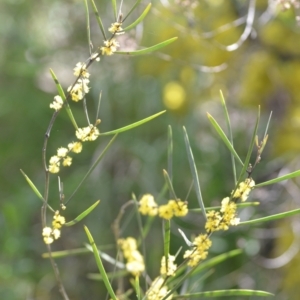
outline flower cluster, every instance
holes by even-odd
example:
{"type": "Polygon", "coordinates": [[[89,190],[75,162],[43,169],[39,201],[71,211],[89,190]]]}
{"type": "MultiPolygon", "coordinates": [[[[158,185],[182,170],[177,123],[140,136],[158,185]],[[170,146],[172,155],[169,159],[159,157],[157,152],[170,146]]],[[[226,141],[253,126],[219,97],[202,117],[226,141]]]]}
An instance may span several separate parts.
{"type": "Polygon", "coordinates": [[[251,190],[252,190],[255,185],[255,183],[253,179],[252,178],[248,178],[243,182],[241,182],[236,190],[232,192],[232,198],[237,200],[239,199],[243,202],[245,202],[247,199],[251,190]]]}
{"type": "MultiPolygon", "coordinates": [[[[164,283],[164,279],[161,277],[157,277],[152,283],[147,293],[147,299],[150,300],[160,300],[164,298],[168,293],[169,292],[167,286],[163,285],[164,283]]],[[[170,300],[172,299],[172,295],[171,295],[167,297],[166,300],[170,300]]]]}
{"type": "Polygon", "coordinates": [[[175,276],[175,271],[176,273],[177,266],[174,262],[176,257],[169,254],[168,257],[167,262],[167,266],[166,264],[166,260],[165,256],[162,257],[161,262],[160,274],[162,275],[171,276],[175,276]]]}
{"type": "Polygon", "coordinates": [[[50,108],[51,108],[57,111],[61,109],[63,105],[63,101],[62,98],[58,95],[57,94],[54,98],[54,101],[50,104],[50,108]]]}
{"type": "Polygon", "coordinates": [[[120,247],[127,262],[126,265],[126,269],[134,276],[140,276],[143,271],[145,270],[145,266],[143,257],[139,251],[137,249],[137,243],[135,239],[131,237],[129,237],[125,239],[120,239],[118,240],[118,244],[120,247]]]}
{"type": "Polygon", "coordinates": [[[159,216],[160,217],[168,220],[175,216],[177,217],[181,217],[186,216],[188,212],[187,203],[179,199],[175,200],[169,200],[167,204],[159,206],[157,204],[154,199],[154,198],[151,194],[147,194],[143,196],[139,202],[140,208],[139,206],[139,211],[144,215],[154,216],[158,214],[159,216]]]}
{"type": "Polygon", "coordinates": [[[61,161],[63,166],[70,166],[72,163],[72,159],[69,155],[68,157],[69,152],[80,153],[82,150],[82,143],[80,142],[73,142],[68,144],[68,148],[62,147],[57,149],[57,155],[55,155],[50,158],[49,165],[49,172],[52,173],[58,173],[60,170],[61,161]]]}
{"type": "Polygon", "coordinates": [[[68,87],[67,91],[69,92],[73,101],[78,102],[78,101],[83,99],[85,94],[89,92],[89,86],[88,88],[89,79],[88,79],[90,75],[87,71],[86,66],[84,63],[79,62],[75,65],[77,66],[74,69],[74,76],[79,77],[74,85],[68,87]]]}
{"type": "Polygon", "coordinates": [[[102,51],[102,55],[111,55],[115,52],[116,52],[118,47],[120,46],[116,39],[112,38],[109,40],[104,41],[104,46],[99,49],[102,51]]]}
{"type": "Polygon", "coordinates": [[[194,248],[185,252],[183,257],[189,259],[188,264],[188,265],[192,267],[197,265],[198,263],[206,258],[208,254],[208,249],[211,247],[212,243],[208,236],[208,234],[200,234],[200,235],[196,237],[193,243],[194,247],[194,248]]]}
{"type": "MultiPolygon", "coordinates": [[[[76,137],[80,140],[84,142],[85,141],[93,141],[97,139],[100,134],[99,129],[95,126],[91,124],[89,126],[82,128],[78,128],[76,131],[76,137]]],[[[99,118],[96,123],[99,124],[100,122],[99,118]]]]}
{"type": "Polygon", "coordinates": [[[60,230],[63,225],[64,223],[65,225],[65,218],[59,214],[59,211],[56,211],[53,217],[52,225],[52,229],[51,227],[44,227],[42,233],[45,244],[49,244],[53,243],[53,241],[59,238],[61,234],[60,230]]]}
{"type": "Polygon", "coordinates": [[[114,22],[116,23],[112,23],[110,28],[108,29],[109,31],[110,32],[115,35],[119,35],[124,34],[124,32],[121,26],[122,26],[122,23],[120,22],[114,22]]]}
{"type": "Polygon", "coordinates": [[[121,26],[122,26],[122,23],[120,22],[114,22],[116,23],[112,23],[110,28],[107,30],[113,34],[112,38],[109,39],[104,41],[104,46],[100,47],[100,48],[102,55],[111,55],[115,53],[113,52],[116,52],[118,47],[120,46],[118,42],[113,36],[123,34],[124,32],[121,26]]]}
{"type": "Polygon", "coordinates": [[[208,212],[207,215],[207,220],[205,226],[205,230],[206,228],[207,232],[212,232],[222,230],[228,230],[230,225],[238,225],[239,223],[239,218],[236,218],[236,211],[237,207],[235,203],[236,202],[230,201],[230,197],[227,197],[222,200],[222,204],[220,212],[213,210],[208,212]]]}
{"type": "Polygon", "coordinates": [[[193,240],[194,249],[185,251],[184,258],[189,258],[188,265],[192,267],[197,265],[200,261],[205,259],[207,257],[208,251],[207,251],[211,246],[212,243],[208,236],[213,232],[221,230],[228,230],[229,226],[238,225],[240,220],[236,217],[236,213],[237,207],[236,202],[239,198],[243,203],[248,197],[250,192],[255,185],[255,183],[252,178],[247,178],[245,181],[240,183],[236,190],[231,193],[232,199],[229,197],[223,198],[220,211],[211,210],[206,214],[207,220],[205,226],[206,234],[201,234],[193,240]]]}
{"type": "Polygon", "coordinates": [[[158,211],[158,206],[154,199],[154,197],[150,194],[146,194],[140,199],[139,204],[139,212],[144,215],[155,216],[157,215],[158,211]]]}
{"type": "MultiPolygon", "coordinates": [[[[73,142],[68,144],[68,148],[62,147],[57,149],[57,155],[55,155],[50,158],[49,165],[49,172],[52,173],[58,173],[60,170],[60,165],[62,160],[62,166],[70,166],[72,163],[72,158],[66,154],[70,153],[68,152],[80,153],[82,150],[82,142],[89,141],[93,141],[97,139],[100,134],[99,129],[94,125],[90,124],[89,126],[82,128],[78,128],[76,131],[76,137],[81,141],[73,142]]],[[[97,126],[100,122],[99,118],[96,122],[97,126]]]]}

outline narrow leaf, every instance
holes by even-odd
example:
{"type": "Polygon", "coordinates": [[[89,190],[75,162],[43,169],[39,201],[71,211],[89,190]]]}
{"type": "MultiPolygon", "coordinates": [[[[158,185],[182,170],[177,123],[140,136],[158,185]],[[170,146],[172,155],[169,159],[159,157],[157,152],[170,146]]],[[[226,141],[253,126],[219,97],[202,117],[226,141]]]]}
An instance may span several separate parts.
{"type": "Polygon", "coordinates": [[[125,31],[129,30],[135,27],[141,22],[143,21],[143,20],[146,16],[150,10],[151,6],[151,3],[149,3],[143,12],[138,19],[128,26],[123,29],[125,31]]]}
{"type": "MultiPolygon", "coordinates": [[[[223,95],[222,91],[220,91],[221,101],[222,105],[224,110],[227,127],[228,132],[230,140],[232,147],[234,147],[233,141],[233,137],[231,125],[230,119],[227,107],[226,102],[223,95]]],[[[230,152],[231,156],[232,167],[233,171],[234,182],[235,184],[237,183],[236,168],[234,156],[232,152],[230,152]]]]}
{"type": "MultiPolygon", "coordinates": [[[[258,127],[260,119],[260,105],[258,108],[258,113],[255,126],[250,144],[245,161],[242,169],[238,179],[238,183],[240,183],[242,179],[242,178],[246,172],[247,168],[248,169],[251,157],[255,143],[256,138],[258,129],[258,127]]],[[[236,187],[237,188],[238,184],[236,187]]],[[[233,193],[234,194],[235,190],[233,193]]]]}
{"type": "Polygon", "coordinates": [[[86,13],[86,18],[87,34],[88,43],[89,47],[90,55],[92,54],[92,46],[90,30],[90,25],[89,10],[87,0],[84,0],[85,7],[86,13]]]}
{"type": "Polygon", "coordinates": [[[163,170],[163,174],[166,182],[168,186],[171,197],[172,198],[175,200],[177,200],[177,197],[174,190],[172,183],[168,174],[166,170],[163,170]]]}
{"type": "Polygon", "coordinates": [[[110,296],[113,300],[117,300],[117,298],[115,294],[109,281],[108,277],[101,260],[97,247],[89,230],[85,225],[84,228],[87,235],[90,244],[91,244],[96,262],[97,265],[100,272],[105,285],[108,292],[110,296]]]}
{"type": "Polygon", "coordinates": [[[217,265],[226,260],[232,257],[234,257],[242,253],[242,250],[240,249],[237,249],[221,254],[203,262],[192,271],[193,275],[194,275],[206,269],[212,268],[213,266],[217,265]]]}
{"type": "Polygon", "coordinates": [[[41,194],[33,183],[29,178],[23,171],[21,168],[20,170],[22,174],[25,178],[29,185],[32,189],[39,199],[40,199],[44,202],[43,196],[41,194]]]}
{"type": "Polygon", "coordinates": [[[168,45],[178,39],[176,38],[178,37],[174,37],[174,38],[169,39],[163,42],[147,48],[139,50],[133,51],[117,51],[113,53],[120,54],[131,55],[133,56],[138,55],[147,54],[151,52],[156,51],[159,49],[164,47],[168,45]]]}
{"type": "Polygon", "coordinates": [[[206,214],[205,207],[203,201],[201,192],[200,183],[198,177],[197,169],[195,163],[194,158],[191,147],[190,146],[189,140],[185,127],[183,127],[184,137],[186,148],[187,153],[190,167],[193,179],[195,189],[198,201],[201,209],[202,209],[202,213],[206,221],[206,214]]]}
{"type": "Polygon", "coordinates": [[[64,224],[66,226],[72,226],[79,222],[80,221],[88,215],[100,202],[100,200],[97,201],[91,206],[86,210],[79,215],[73,220],[64,224]]]}
{"type": "Polygon", "coordinates": [[[300,209],[297,209],[277,214],[272,215],[265,217],[260,218],[246,221],[242,222],[241,222],[237,225],[239,225],[258,224],[263,222],[267,222],[271,221],[288,217],[295,215],[300,213],[300,209]]]}
{"type": "Polygon", "coordinates": [[[251,296],[266,297],[275,296],[274,294],[267,292],[258,290],[238,289],[231,289],[229,290],[218,290],[214,291],[202,292],[177,296],[173,296],[172,299],[189,299],[194,298],[198,299],[216,297],[240,296],[251,296]]]}
{"type": "Polygon", "coordinates": [[[170,220],[164,220],[163,225],[164,223],[164,252],[165,262],[166,270],[168,270],[168,258],[170,251],[170,220]]]}
{"type": "Polygon", "coordinates": [[[67,113],[75,129],[77,130],[78,128],[77,124],[73,115],[70,107],[66,99],[66,97],[64,93],[63,89],[58,80],[53,70],[51,68],[50,71],[52,77],[54,81],[58,92],[61,98],[63,99],[65,108],[66,108],[67,113]]]}
{"type": "MultiPolygon", "coordinates": [[[[112,280],[117,278],[121,278],[129,274],[127,270],[121,270],[119,271],[115,271],[107,273],[107,277],[112,280]]],[[[101,274],[97,273],[88,273],[87,276],[87,278],[92,280],[99,281],[103,281],[101,274]]]]}
{"type": "Polygon", "coordinates": [[[97,21],[100,29],[105,40],[107,40],[105,33],[104,27],[102,21],[98,12],[98,10],[95,4],[94,0],[90,0],[92,4],[92,5],[96,18],[97,21]]]}
{"type": "MultiPolygon", "coordinates": [[[[241,203],[236,203],[237,208],[242,208],[252,206],[256,206],[260,205],[260,202],[239,202],[241,203]]],[[[221,206],[215,206],[211,207],[205,207],[206,212],[207,211],[214,210],[220,210],[221,208],[221,206]]],[[[201,208],[192,208],[188,210],[191,212],[201,212],[201,208]]]]}
{"type": "Polygon", "coordinates": [[[297,170],[297,171],[284,175],[268,181],[261,183],[255,185],[255,188],[264,186],[280,182],[286,180],[296,177],[300,176],[300,170],[297,170]]]}
{"type": "Polygon", "coordinates": [[[141,0],[137,0],[136,2],[125,17],[124,16],[123,22],[125,22],[125,21],[136,8],[139,4],[140,4],[141,0]]]}
{"type": "MultiPolygon", "coordinates": [[[[43,204],[45,202],[43,197],[32,181],[30,179],[23,171],[21,168],[20,170],[22,174],[25,178],[27,182],[37,196],[40,200],[42,200],[43,204]]],[[[48,207],[54,214],[55,210],[48,204],[47,205],[48,207]]]]}
{"type": "Polygon", "coordinates": [[[225,134],[222,129],[214,118],[208,113],[207,112],[207,116],[209,120],[215,129],[218,134],[221,138],[227,147],[230,151],[237,159],[242,166],[244,166],[243,162],[242,161],[236,152],[233,146],[225,134]]]}
{"type": "Polygon", "coordinates": [[[53,70],[50,67],[50,72],[56,86],[58,92],[60,96],[63,100],[64,102],[66,99],[66,97],[64,93],[63,89],[58,80],[53,70]]]}
{"type": "Polygon", "coordinates": [[[266,137],[268,133],[268,130],[270,123],[272,115],[272,110],[269,116],[268,122],[267,123],[265,132],[264,137],[266,137]]]}
{"type": "Polygon", "coordinates": [[[172,175],[173,169],[173,143],[172,132],[172,128],[169,124],[168,129],[168,172],[171,183],[172,183],[173,173],[172,175]]]}
{"type": "Polygon", "coordinates": [[[92,172],[100,161],[101,161],[105,154],[112,144],[117,136],[117,133],[110,141],[105,148],[101,153],[97,159],[88,171],[76,188],[75,190],[68,199],[65,203],[65,205],[69,202],[81,186],[88,177],[92,172]]]}
{"type": "MultiPolygon", "coordinates": [[[[88,247],[82,248],[71,249],[67,250],[57,251],[52,251],[51,253],[51,257],[56,258],[63,258],[69,256],[85,254],[88,254],[93,251],[90,245],[87,245],[88,247]],[[90,249],[88,248],[89,247],[90,247],[90,249]]],[[[112,250],[112,248],[115,248],[111,245],[107,245],[105,246],[97,246],[98,250],[104,251],[107,250],[112,250]]],[[[48,258],[50,257],[49,252],[46,252],[42,254],[43,259],[44,258],[48,258]]],[[[125,267],[123,263],[122,269],[123,268],[125,267]]],[[[116,265],[115,263],[112,265],[116,265]]],[[[120,262],[117,263],[120,264],[120,262]]]]}
{"type": "Polygon", "coordinates": [[[117,21],[117,7],[116,0],[111,0],[112,2],[113,11],[115,20],[117,21]]]}
{"type": "Polygon", "coordinates": [[[142,299],[141,298],[141,291],[140,287],[139,276],[135,276],[134,287],[136,293],[137,299],[138,300],[142,299]]]}
{"type": "MultiPolygon", "coordinates": [[[[97,246],[98,252],[99,254],[102,259],[109,263],[113,266],[121,269],[125,269],[125,264],[117,260],[113,257],[102,251],[99,251],[99,249],[97,246]]],[[[91,245],[87,244],[86,243],[86,248],[91,252],[93,252],[93,249],[91,245]]],[[[103,251],[103,247],[101,245],[101,247],[103,251]]]]}
{"type": "Polygon", "coordinates": [[[158,113],[144,119],[137,122],[136,122],[124,127],[112,131],[101,133],[100,134],[101,136],[105,136],[115,134],[121,133],[139,126],[157,117],[166,112],[166,110],[165,110],[158,113]]]}
{"type": "MultiPolygon", "coordinates": [[[[84,248],[80,248],[76,249],[72,249],[68,250],[58,251],[51,252],[51,257],[54,258],[62,258],[75,255],[78,255],[90,253],[90,252],[88,249],[84,248]]],[[[49,258],[50,256],[48,252],[42,254],[42,258],[49,258]]]]}

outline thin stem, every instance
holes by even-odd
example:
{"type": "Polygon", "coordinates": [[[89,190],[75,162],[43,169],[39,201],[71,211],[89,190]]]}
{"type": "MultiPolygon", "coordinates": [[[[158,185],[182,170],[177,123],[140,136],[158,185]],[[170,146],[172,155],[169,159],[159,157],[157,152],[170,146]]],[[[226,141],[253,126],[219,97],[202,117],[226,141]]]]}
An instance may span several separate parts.
{"type": "Polygon", "coordinates": [[[89,118],[87,107],[86,99],[84,96],[83,101],[83,108],[87,121],[88,125],[90,125],[91,124],[89,118]]]}
{"type": "Polygon", "coordinates": [[[230,52],[236,50],[244,43],[251,33],[253,29],[253,24],[255,16],[255,4],[256,0],[250,0],[249,3],[249,7],[246,22],[246,26],[242,34],[237,42],[227,46],[224,46],[218,43],[219,46],[223,49],[230,52]]]}
{"type": "Polygon", "coordinates": [[[48,200],[49,190],[49,172],[47,164],[46,155],[47,146],[51,131],[54,123],[59,113],[59,111],[55,111],[53,114],[44,137],[44,142],[42,150],[42,158],[44,167],[45,175],[45,184],[44,199],[44,203],[42,207],[42,224],[43,228],[46,227],[46,213],[48,200]]]}
{"type": "Polygon", "coordinates": [[[53,268],[57,283],[58,283],[59,290],[64,300],[69,300],[69,298],[66,292],[60,277],[59,269],[58,269],[57,265],[54,260],[51,253],[52,253],[50,245],[47,245],[49,257],[52,267],[53,268]]]}

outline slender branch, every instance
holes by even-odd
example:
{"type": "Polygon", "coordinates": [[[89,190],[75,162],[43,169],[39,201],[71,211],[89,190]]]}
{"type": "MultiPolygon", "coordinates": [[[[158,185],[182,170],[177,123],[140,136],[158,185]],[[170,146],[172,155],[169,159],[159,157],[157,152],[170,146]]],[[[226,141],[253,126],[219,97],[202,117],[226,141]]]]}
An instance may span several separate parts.
{"type": "Polygon", "coordinates": [[[56,263],[55,262],[52,256],[52,253],[50,245],[47,245],[48,253],[51,264],[56,278],[56,280],[58,284],[59,290],[64,300],[69,300],[69,298],[66,292],[60,277],[60,273],[56,263]]]}
{"type": "Polygon", "coordinates": [[[251,33],[253,29],[253,25],[255,14],[255,4],[256,0],[250,0],[249,3],[249,7],[246,22],[246,26],[243,33],[242,34],[237,42],[227,46],[224,46],[218,43],[217,42],[218,46],[227,51],[230,52],[237,50],[240,46],[244,43],[251,33]]]}
{"type": "Polygon", "coordinates": [[[44,199],[44,203],[42,207],[42,224],[43,228],[46,227],[46,213],[48,201],[49,189],[49,173],[46,156],[47,145],[53,125],[59,113],[59,111],[55,111],[53,114],[44,137],[44,142],[42,150],[42,158],[44,167],[45,175],[45,182],[44,199]]]}

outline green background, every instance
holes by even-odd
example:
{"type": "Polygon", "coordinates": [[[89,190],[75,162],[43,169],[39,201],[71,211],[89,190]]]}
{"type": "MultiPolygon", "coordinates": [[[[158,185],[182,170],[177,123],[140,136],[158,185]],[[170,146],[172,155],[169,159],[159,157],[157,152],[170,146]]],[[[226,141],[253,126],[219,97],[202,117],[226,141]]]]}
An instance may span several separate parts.
{"type": "MultiPolygon", "coordinates": [[[[65,213],[68,222],[100,198],[102,202],[87,219],[73,227],[63,229],[62,238],[53,244],[53,250],[63,250],[83,247],[87,240],[82,224],[88,225],[98,245],[111,245],[109,254],[115,256],[111,226],[122,204],[131,199],[132,192],[138,197],[146,193],[159,194],[164,184],[162,169],[167,169],[167,126],[172,125],[174,142],[173,183],[178,196],[185,200],[192,181],[183,138],[182,125],[188,129],[201,184],[205,205],[216,205],[232,191],[233,183],[229,153],[212,129],[205,112],[212,114],[225,129],[225,123],[219,95],[221,88],[227,101],[234,131],[235,145],[240,157],[245,158],[256,118],[258,105],[262,107],[262,120],[259,132],[262,138],[270,111],[273,111],[268,143],[260,164],[253,175],[254,181],[259,182],[299,169],[300,93],[300,27],[296,24],[296,10],[281,11],[279,7],[269,13],[268,1],[256,0],[254,25],[250,37],[235,51],[226,51],[225,46],[235,43],[243,33],[249,1],[153,1],[151,11],[141,26],[118,38],[122,49],[134,49],[153,45],[175,36],[179,40],[156,53],[139,57],[117,56],[105,57],[91,67],[91,90],[87,97],[90,118],[94,121],[100,90],[102,94],[100,115],[102,132],[121,127],[166,109],[166,113],[153,121],[119,136],[106,156],[71,202],[65,213]],[[166,93],[171,90],[170,82],[177,95],[182,93],[182,104],[174,110],[165,103],[166,93]],[[240,19],[240,24],[222,32],[223,26],[240,19]]],[[[0,5],[0,137],[1,141],[0,224],[0,299],[60,299],[50,263],[40,256],[46,250],[41,237],[40,201],[31,190],[20,173],[21,168],[43,193],[44,177],[42,162],[42,147],[46,130],[52,115],[49,105],[57,93],[49,72],[51,67],[65,89],[74,81],[73,69],[78,61],[84,61],[89,55],[86,31],[86,19],[83,1],[63,1],[1,0],[0,5]]],[[[264,290],[277,294],[276,299],[295,299],[299,293],[300,258],[297,246],[294,255],[287,255],[287,261],[280,257],[291,245],[299,240],[298,217],[253,227],[239,227],[214,235],[210,257],[240,247],[244,254],[219,265],[206,280],[199,278],[197,290],[206,290],[233,288],[247,288],[264,290]],[[269,269],[276,264],[282,268],[269,269]]],[[[97,272],[93,256],[87,254],[59,259],[58,263],[65,287],[71,299],[105,299],[105,289],[101,283],[87,279],[87,274],[97,272]]],[[[262,202],[259,207],[245,209],[239,214],[243,220],[264,216],[299,207],[299,180],[255,190],[250,199],[262,202]]],[[[110,138],[104,137],[93,143],[84,145],[84,151],[74,158],[74,164],[60,173],[66,197],[71,194],[110,138]]],[[[59,116],[52,130],[47,151],[49,158],[59,148],[74,140],[74,131],[64,110],[59,116]]],[[[152,247],[147,258],[149,275],[153,278],[158,274],[162,247],[161,223],[157,218],[146,241],[152,247]]],[[[172,229],[172,255],[184,243],[177,230],[178,226],[189,236],[200,233],[203,227],[203,221],[200,215],[191,214],[183,223],[174,223],[172,229]]],[[[114,21],[110,1],[96,1],[105,29],[114,21]]],[[[124,218],[133,221],[129,225],[123,224],[123,236],[138,236],[136,221],[130,209],[124,218]]],[[[94,49],[102,45],[103,37],[91,12],[91,32],[94,49]]],[[[50,202],[53,207],[59,208],[59,197],[56,176],[51,176],[50,202]]],[[[72,103],[72,109],[80,127],[86,126],[81,103],[72,103]]],[[[128,19],[127,26],[140,14],[147,3],[143,2],[128,19]]],[[[188,197],[189,207],[198,207],[194,191],[188,197]]],[[[125,16],[134,2],[125,2],[122,10],[125,16]]],[[[106,265],[111,272],[113,267],[106,265]]]]}

